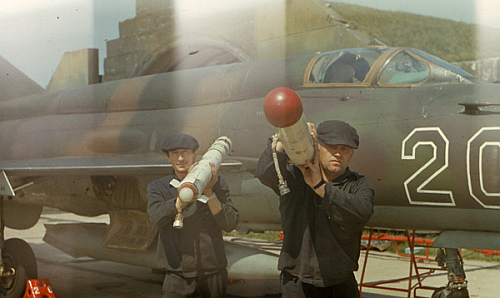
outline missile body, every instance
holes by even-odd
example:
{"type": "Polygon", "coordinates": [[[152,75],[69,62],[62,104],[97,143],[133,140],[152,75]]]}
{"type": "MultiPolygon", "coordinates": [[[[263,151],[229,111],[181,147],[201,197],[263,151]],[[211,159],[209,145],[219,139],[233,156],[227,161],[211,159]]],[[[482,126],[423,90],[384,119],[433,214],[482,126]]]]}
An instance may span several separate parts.
{"type": "Polygon", "coordinates": [[[179,184],[178,191],[179,198],[184,202],[189,202],[199,198],[212,177],[212,173],[210,163],[214,165],[216,169],[219,169],[222,159],[229,154],[232,144],[228,137],[223,136],[218,138],[211,146],[198,163],[179,184]]]}
{"type": "Polygon", "coordinates": [[[266,118],[275,128],[279,139],[282,143],[288,156],[294,165],[305,165],[307,160],[311,160],[314,156],[314,149],[313,142],[303,111],[302,103],[298,93],[288,88],[283,87],[273,89],[266,95],[263,108],[266,118]]]}

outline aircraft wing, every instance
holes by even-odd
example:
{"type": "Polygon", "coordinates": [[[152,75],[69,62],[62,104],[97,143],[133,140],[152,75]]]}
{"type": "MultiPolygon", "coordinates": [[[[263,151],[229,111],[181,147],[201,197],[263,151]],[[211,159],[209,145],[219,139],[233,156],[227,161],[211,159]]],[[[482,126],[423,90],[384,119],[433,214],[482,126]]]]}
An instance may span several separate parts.
{"type": "MultiPolygon", "coordinates": [[[[51,176],[68,174],[89,175],[163,175],[173,167],[169,164],[164,155],[150,155],[136,155],[102,156],[51,158],[51,159],[2,161],[0,164],[0,169],[10,175],[27,176],[51,176]]],[[[242,162],[235,160],[224,160],[221,164],[221,169],[226,170],[237,170],[242,166],[242,162]]]]}

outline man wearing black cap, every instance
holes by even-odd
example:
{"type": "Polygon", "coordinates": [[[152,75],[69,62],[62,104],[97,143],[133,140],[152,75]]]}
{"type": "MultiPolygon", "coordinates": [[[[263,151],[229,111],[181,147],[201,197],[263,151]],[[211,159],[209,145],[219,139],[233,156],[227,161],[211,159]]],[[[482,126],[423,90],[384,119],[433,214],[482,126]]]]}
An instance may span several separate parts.
{"type": "MultiPolygon", "coordinates": [[[[283,297],[340,297],[344,298],[359,297],[358,286],[353,272],[357,270],[360,251],[361,231],[372,214],[374,191],[371,182],[365,177],[349,169],[348,165],[359,144],[359,138],[355,129],[345,122],[333,120],[322,122],[316,131],[312,124],[309,125],[315,146],[314,160],[308,162],[307,166],[295,166],[287,162],[287,156],[280,141],[276,147],[279,168],[291,192],[280,196],[280,206],[281,220],[284,238],[277,268],[282,271],[283,285],[283,297]]],[[[279,195],[278,180],[272,156],[271,139],[258,162],[256,175],[262,183],[271,188],[279,195]]]]}
{"type": "Polygon", "coordinates": [[[158,256],[158,265],[167,271],[164,281],[163,288],[164,297],[207,297],[216,298],[225,296],[227,281],[227,264],[221,230],[232,231],[238,223],[238,211],[229,197],[229,191],[227,183],[222,177],[218,176],[216,168],[212,165],[212,179],[203,191],[203,195],[209,198],[206,204],[198,201],[190,202],[182,211],[184,219],[182,229],[173,228],[174,219],[182,203],[178,196],[177,189],[169,183],[174,179],[181,181],[185,178],[193,165],[197,156],[199,145],[195,138],[186,134],[176,134],[166,138],[162,146],[162,150],[166,155],[173,168],[173,174],[151,182],[148,188],[148,212],[151,221],[159,227],[158,256]]]}

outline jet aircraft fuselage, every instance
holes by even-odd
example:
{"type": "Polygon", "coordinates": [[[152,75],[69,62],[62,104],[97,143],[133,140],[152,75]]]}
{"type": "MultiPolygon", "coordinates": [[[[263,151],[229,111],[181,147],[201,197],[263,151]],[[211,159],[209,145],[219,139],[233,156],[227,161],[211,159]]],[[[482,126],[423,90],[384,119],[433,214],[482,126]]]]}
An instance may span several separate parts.
{"type": "Polygon", "coordinates": [[[275,87],[289,87],[300,95],[307,120],[316,124],[328,119],[341,119],[356,127],[360,136],[360,145],[351,162],[351,169],[370,178],[376,189],[375,212],[368,225],[376,227],[471,231],[489,233],[488,248],[500,243],[500,135],[499,86],[480,82],[468,74],[430,55],[409,48],[368,48],[364,49],[348,49],[319,54],[185,70],[105,83],[53,93],[43,93],[0,103],[1,166],[13,186],[21,186],[16,195],[9,203],[44,205],[88,216],[126,209],[145,211],[147,186],[151,180],[171,172],[166,159],[159,146],[168,134],[183,132],[196,136],[201,144],[200,152],[205,152],[218,136],[227,136],[232,140],[233,148],[227,163],[221,166],[221,172],[229,182],[233,197],[241,212],[241,227],[253,230],[279,229],[278,201],[275,194],[260,184],[253,176],[256,162],[274,128],[266,121],[262,108],[265,95],[275,87]]]}

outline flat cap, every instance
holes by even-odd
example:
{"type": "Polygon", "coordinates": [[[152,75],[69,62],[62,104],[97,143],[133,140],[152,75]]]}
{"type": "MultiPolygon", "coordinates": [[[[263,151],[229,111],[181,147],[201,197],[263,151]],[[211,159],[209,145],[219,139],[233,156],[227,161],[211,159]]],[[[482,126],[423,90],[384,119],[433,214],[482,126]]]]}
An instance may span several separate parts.
{"type": "Polygon", "coordinates": [[[323,121],[325,122],[320,123],[316,130],[318,139],[327,144],[332,145],[345,145],[352,148],[357,149],[359,144],[359,137],[355,129],[347,123],[342,121],[336,120],[323,121]]]}
{"type": "Polygon", "coordinates": [[[178,149],[186,149],[195,150],[199,148],[199,145],[196,139],[190,135],[182,133],[179,134],[171,135],[166,138],[162,145],[161,150],[166,153],[178,149]]]}

